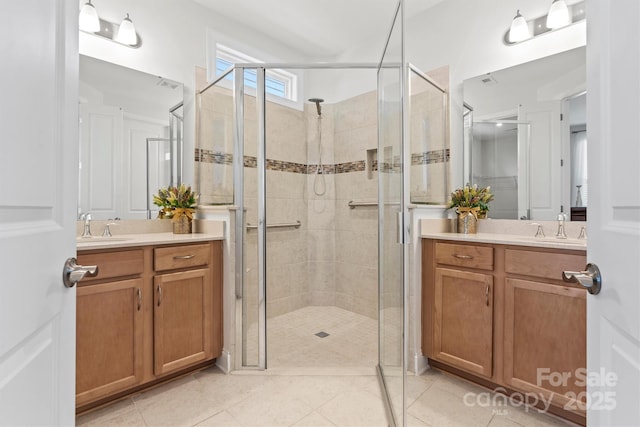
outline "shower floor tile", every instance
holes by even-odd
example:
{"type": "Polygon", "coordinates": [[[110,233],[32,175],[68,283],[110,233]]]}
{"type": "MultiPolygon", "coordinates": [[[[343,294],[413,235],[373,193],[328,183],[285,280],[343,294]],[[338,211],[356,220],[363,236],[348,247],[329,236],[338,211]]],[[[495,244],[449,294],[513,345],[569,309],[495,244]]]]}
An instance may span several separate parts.
{"type": "Polygon", "coordinates": [[[267,368],[332,368],[336,367],[349,368],[374,368],[377,363],[378,352],[377,341],[377,320],[333,306],[310,306],[275,317],[267,320],[267,368]],[[320,331],[329,335],[322,337],[316,336],[320,331]]]}

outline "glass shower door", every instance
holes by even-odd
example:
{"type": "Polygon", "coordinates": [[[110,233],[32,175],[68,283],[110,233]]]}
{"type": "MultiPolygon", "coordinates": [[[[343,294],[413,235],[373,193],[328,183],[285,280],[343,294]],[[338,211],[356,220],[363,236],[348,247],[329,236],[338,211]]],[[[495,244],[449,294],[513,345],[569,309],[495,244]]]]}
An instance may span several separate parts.
{"type": "Polygon", "coordinates": [[[379,186],[378,203],[379,221],[378,225],[379,245],[378,265],[379,283],[379,354],[378,373],[386,400],[391,425],[402,426],[406,424],[405,390],[406,376],[406,354],[405,333],[407,322],[405,316],[405,268],[408,219],[405,195],[405,190],[408,186],[408,174],[405,170],[408,149],[404,143],[404,117],[403,110],[405,69],[403,57],[402,16],[403,3],[399,1],[390,35],[378,69],[378,170],[379,186]]]}
{"type": "Polygon", "coordinates": [[[264,68],[252,68],[236,67],[234,71],[234,96],[235,102],[234,121],[236,125],[235,134],[234,164],[235,176],[234,188],[237,207],[235,217],[236,249],[236,324],[242,326],[237,329],[236,340],[238,347],[236,366],[243,368],[266,369],[266,207],[265,192],[266,188],[265,133],[265,115],[264,68]],[[245,91],[245,81],[248,75],[256,79],[256,96],[248,95],[245,91]]]}

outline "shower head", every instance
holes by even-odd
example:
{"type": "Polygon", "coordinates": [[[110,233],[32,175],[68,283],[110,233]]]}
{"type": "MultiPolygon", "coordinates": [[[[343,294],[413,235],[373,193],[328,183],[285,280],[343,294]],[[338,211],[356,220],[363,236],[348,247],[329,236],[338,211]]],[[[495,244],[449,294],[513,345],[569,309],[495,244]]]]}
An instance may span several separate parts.
{"type": "Polygon", "coordinates": [[[316,98],[309,98],[308,101],[316,104],[317,112],[318,116],[321,116],[321,108],[320,103],[324,102],[324,99],[316,98]]]}

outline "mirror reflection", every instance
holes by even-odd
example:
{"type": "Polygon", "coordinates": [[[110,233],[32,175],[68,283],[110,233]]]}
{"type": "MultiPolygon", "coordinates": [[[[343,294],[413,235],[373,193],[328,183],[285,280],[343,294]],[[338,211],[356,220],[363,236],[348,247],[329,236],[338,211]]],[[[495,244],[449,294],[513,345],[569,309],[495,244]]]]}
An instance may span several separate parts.
{"type": "Polygon", "coordinates": [[[464,81],[465,120],[464,143],[464,181],[484,186],[490,185],[496,196],[489,213],[489,218],[512,219],[554,220],[560,212],[566,213],[567,219],[585,220],[588,195],[586,155],[586,79],[585,48],[582,47],[509,68],[481,75],[464,81]]]}
{"type": "Polygon", "coordinates": [[[144,219],[157,216],[157,209],[151,202],[151,197],[159,188],[181,183],[182,145],[183,126],[182,121],[183,84],[89,57],[80,55],[79,95],[80,131],[80,147],[78,216],[89,212],[94,219],[144,219]]]}

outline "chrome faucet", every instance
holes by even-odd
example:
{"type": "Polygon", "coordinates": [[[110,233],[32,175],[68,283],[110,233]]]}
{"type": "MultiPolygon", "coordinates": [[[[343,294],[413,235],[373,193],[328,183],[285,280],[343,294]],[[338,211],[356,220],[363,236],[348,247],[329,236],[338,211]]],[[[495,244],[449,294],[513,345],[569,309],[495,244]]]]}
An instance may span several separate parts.
{"type": "Polygon", "coordinates": [[[558,226],[558,230],[556,236],[557,239],[567,239],[567,236],[565,230],[565,225],[566,215],[562,212],[560,212],[557,216],[558,226]]]}
{"type": "Polygon", "coordinates": [[[537,228],[536,233],[534,237],[537,238],[546,238],[542,224],[537,223],[533,222],[535,223],[533,223],[529,224],[533,226],[537,226],[537,228]]]}
{"type": "Polygon", "coordinates": [[[83,233],[81,237],[84,238],[92,237],[91,233],[90,224],[92,217],[90,213],[85,213],[80,216],[80,220],[84,220],[84,228],[83,233]]]}
{"type": "Polygon", "coordinates": [[[579,234],[578,239],[584,240],[582,239],[587,239],[586,228],[585,226],[582,226],[579,234]]]}

